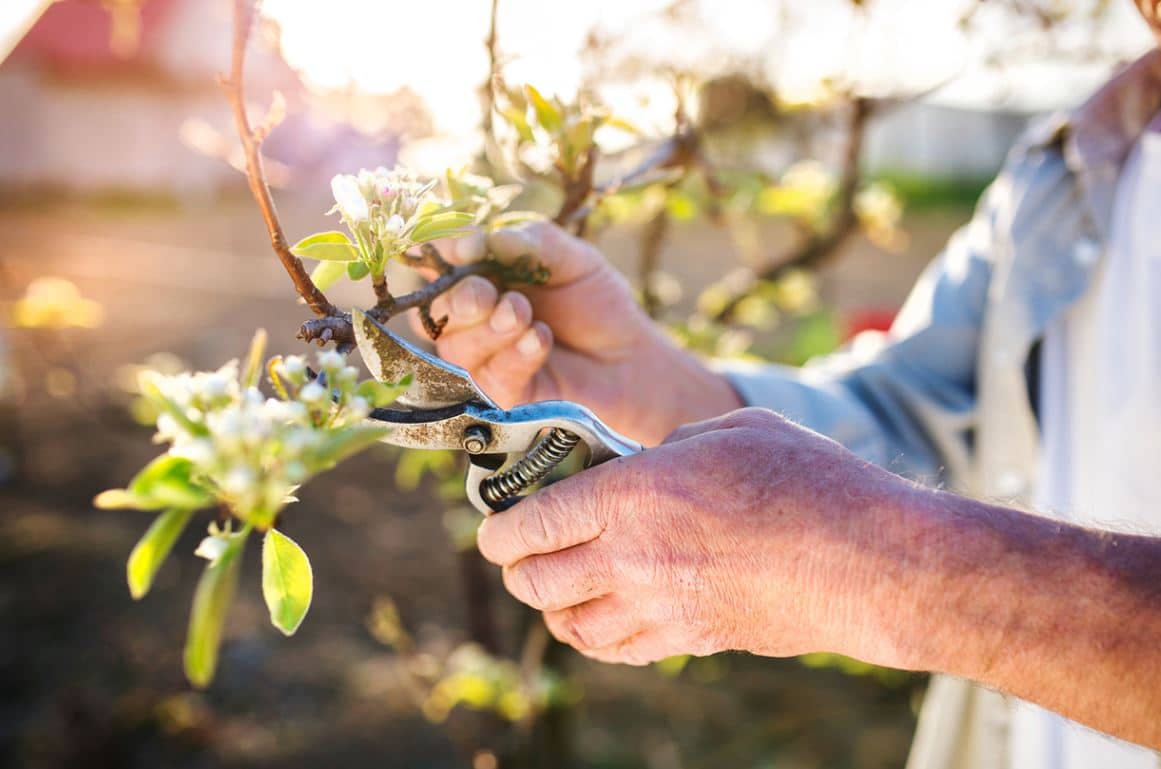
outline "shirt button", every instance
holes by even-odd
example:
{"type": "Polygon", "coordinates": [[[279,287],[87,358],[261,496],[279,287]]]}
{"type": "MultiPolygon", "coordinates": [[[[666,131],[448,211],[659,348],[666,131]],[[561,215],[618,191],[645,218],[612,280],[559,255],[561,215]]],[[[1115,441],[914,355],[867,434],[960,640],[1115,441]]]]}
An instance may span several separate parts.
{"type": "Polygon", "coordinates": [[[1021,494],[1025,489],[1025,480],[1022,474],[1014,470],[1004,470],[998,473],[995,483],[996,493],[1003,497],[1015,497],[1021,494]]]}
{"type": "Polygon", "coordinates": [[[1098,260],[1100,253],[1100,248],[1096,241],[1090,237],[1083,237],[1075,245],[1073,249],[1073,258],[1076,263],[1083,267],[1088,267],[1094,264],[1098,260]]]}

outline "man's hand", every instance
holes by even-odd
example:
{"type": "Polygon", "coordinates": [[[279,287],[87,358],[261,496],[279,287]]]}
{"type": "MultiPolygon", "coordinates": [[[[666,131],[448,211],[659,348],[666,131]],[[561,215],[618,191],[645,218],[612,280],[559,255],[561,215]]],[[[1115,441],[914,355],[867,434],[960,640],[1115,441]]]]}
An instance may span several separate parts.
{"type": "Polygon", "coordinates": [[[439,355],[469,370],[485,391],[504,407],[532,401],[566,399],[588,406],[613,428],[649,446],[658,443],[679,424],[718,415],[742,405],[729,384],[686,351],[680,349],[641,311],[627,282],[592,245],[547,222],[535,222],[493,233],[485,244],[482,234],[460,239],[445,248],[447,260],[461,264],[482,258],[486,250],[504,262],[527,256],[550,269],[549,284],[500,295],[492,284],[479,276],[466,279],[435,301],[434,316],[447,315],[449,322],[436,345],[439,355]]]}
{"type": "Polygon", "coordinates": [[[732,648],[781,657],[821,649],[852,649],[862,624],[849,586],[870,587],[872,564],[860,558],[867,519],[902,481],[861,461],[834,442],[797,427],[762,409],[746,409],[680,430],[661,447],[598,466],[542,490],[508,511],[488,517],[479,528],[478,545],[485,558],[502,566],[505,585],[516,598],[542,611],[551,633],[588,656],[604,661],[643,664],[676,654],[708,654],[732,648]]]}
{"type": "Polygon", "coordinates": [[[1094,531],[920,487],[862,461],[835,443],[761,410],[747,409],[677,431],[663,446],[589,469],[543,490],[481,523],[477,544],[486,558],[502,566],[505,585],[517,598],[542,611],[553,635],[597,660],[643,664],[681,653],[703,654],[732,649],[777,656],[828,650],[883,665],[948,673],[982,682],[1119,737],[1161,748],[1161,539],[1094,531]]]}

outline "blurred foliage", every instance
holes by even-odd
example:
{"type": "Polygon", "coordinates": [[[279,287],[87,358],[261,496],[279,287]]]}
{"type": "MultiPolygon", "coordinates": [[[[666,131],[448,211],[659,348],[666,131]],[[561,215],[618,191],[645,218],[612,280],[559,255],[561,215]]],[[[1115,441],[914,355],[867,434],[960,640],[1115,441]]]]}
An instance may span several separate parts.
{"type": "Polygon", "coordinates": [[[901,172],[877,173],[874,180],[888,185],[905,208],[912,211],[921,212],[936,209],[972,209],[992,179],[985,177],[975,178],[953,177],[942,178],[901,172]]]}
{"type": "Polygon", "coordinates": [[[29,283],[23,296],[12,305],[8,318],[10,325],[16,328],[41,328],[54,329],[99,327],[104,318],[104,308],[97,302],[83,297],[75,284],[68,280],[57,277],[40,277],[29,283]]]}

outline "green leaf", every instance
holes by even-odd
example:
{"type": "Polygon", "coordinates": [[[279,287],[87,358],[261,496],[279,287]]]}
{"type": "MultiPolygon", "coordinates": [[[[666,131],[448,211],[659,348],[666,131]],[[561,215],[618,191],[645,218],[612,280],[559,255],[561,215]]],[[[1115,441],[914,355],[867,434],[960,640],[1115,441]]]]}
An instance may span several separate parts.
{"type": "Polygon", "coordinates": [[[542,221],[545,217],[537,212],[516,210],[518,211],[508,211],[500,214],[493,218],[490,224],[491,231],[493,231],[508,227],[513,227],[522,224],[537,221],[542,221]]]}
{"type": "Polygon", "coordinates": [[[352,243],[346,234],[338,231],[329,231],[315,234],[301,240],[290,248],[291,252],[300,257],[326,261],[347,262],[357,260],[360,255],[359,247],[352,243]]]}
{"type": "Polygon", "coordinates": [[[539,91],[531,85],[526,85],[525,90],[536,114],[538,122],[547,132],[554,133],[560,129],[563,123],[563,117],[560,109],[541,95],[539,91]]]}
{"type": "Polygon", "coordinates": [[[130,554],[127,564],[127,579],[131,595],[135,599],[140,599],[148,593],[156,573],[171,551],[173,546],[193,514],[192,510],[169,509],[159,515],[141,538],[130,554]]]}
{"type": "Polygon", "coordinates": [[[211,493],[197,484],[192,478],[193,464],[190,460],[163,454],[152,461],[132,479],[127,489],[114,489],[103,492],[94,499],[95,506],[104,509],[117,509],[132,508],[144,510],[158,510],[168,508],[195,510],[212,504],[215,500],[211,493]]]}
{"type": "Polygon", "coordinates": [[[128,491],[135,496],[152,500],[157,507],[170,507],[186,509],[197,509],[214,503],[215,499],[212,493],[197,484],[192,478],[194,466],[189,459],[163,454],[152,461],[135,476],[129,484],[128,491]]]}
{"type": "Polygon", "coordinates": [[[140,499],[125,489],[110,489],[101,492],[94,497],[93,503],[95,507],[106,510],[119,509],[151,509],[149,501],[140,499]]]}
{"type": "Polygon", "coordinates": [[[258,329],[253,338],[249,349],[246,368],[240,381],[243,388],[248,388],[257,386],[261,374],[263,359],[267,343],[267,332],[263,329],[258,329]]]}
{"type": "Polygon", "coordinates": [[[421,243],[444,237],[468,234],[467,227],[473,223],[474,219],[473,215],[467,212],[449,211],[428,216],[419,221],[408,236],[410,240],[416,243],[421,243]]]}
{"type": "Polygon", "coordinates": [[[231,536],[227,548],[217,559],[208,564],[200,579],[195,591],[184,653],[184,664],[186,676],[195,687],[204,688],[212,681],[217,666],[218,654],[224,622],[235,592],[241,564],[240,555],[250,530],[249,525],[239,533],[231,536]]]}
{"type": "Polygon", "coordinates": [[[367,400],[373,407],[378,408],[389,405],[410,388],[413,378],[410,374],[399,382],[392,384],[370,379],[360,383],[357,389],[357,394],[367,400]]]}
{"type": "Polygon", "coordinates": [[[358,262],[347,262],[346,267],[348,278],[354,281],[360,280],[368,275],[370,270],[366,263],[360,261],[358,262]]]}
{"type": "Polygon", "coordinates": [[[323,469],[328,468],[376,443],[390,432],[389,428],[369,425],[358,425],[331,430],[319,445],[310,454],[310,464],[313,469],[323,469]]]}
{"type": "Polygon", "coordinates": [[[602,124],[619,130],[628,133],[639,136],[643,133],[637,126],[630,121],[621,117],[616,116],[612,116],[605,119],[602,124]]]}
{"type": "Polygon", "coordinates": [[[313,593],[312,571],[308,557],[298,544],[272,527],[265,535],[262,553],[263,572],[262,581],[263,594],[270,613],[272,624],[287,636],[294,635],[310,607],[313,593]]]}
{"type": "Polygon", "coordinates": [[[535,138],[531,128],[526,118],[524,110],[513,107],[502,110],[501,115],[512,125],[520,139],[527,142],[534,142],[535,138]]]}
{"type": "Polygon", "coordinates": [[[338,262],[324,261],[318,263],[310,275],[312,281],[319,290],[325,291],[346,275],[351,266],[363,264],[359,262],[338,262]]]}

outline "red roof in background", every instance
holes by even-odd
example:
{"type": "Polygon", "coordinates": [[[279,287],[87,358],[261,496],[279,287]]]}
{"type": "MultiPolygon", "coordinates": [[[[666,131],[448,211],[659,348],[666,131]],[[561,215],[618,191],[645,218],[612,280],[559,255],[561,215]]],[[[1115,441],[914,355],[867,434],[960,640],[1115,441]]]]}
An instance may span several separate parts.
{"type": "Polygon", "coordinates": [[[152,63],[162,39],[166,21],[182,0],[143,0],[140,10],[140,24],[137,50],[127,58],[119,57],[110,47],[113,25],[112,16],[98,0],[60,0],[49,7],[11,54],[10,60],[58,71],[91,73],[140,69],[143,64],[152,63]]]}

